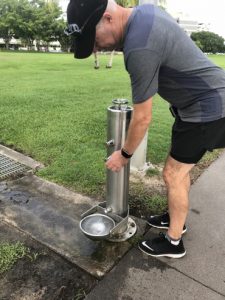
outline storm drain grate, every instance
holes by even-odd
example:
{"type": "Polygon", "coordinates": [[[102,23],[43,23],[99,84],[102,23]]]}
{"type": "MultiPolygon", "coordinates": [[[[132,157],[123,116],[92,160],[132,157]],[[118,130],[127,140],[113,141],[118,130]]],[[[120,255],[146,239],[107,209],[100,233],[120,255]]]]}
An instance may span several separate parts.
{"type": "Polygon", "coordinates": [[[24,173],[25,172],[30,170],[32,169],[27,166],[22,164],[8,157],[1,154],[0,155],[0,180],[8,178],[8,177],[17,176],[24,173]]]}

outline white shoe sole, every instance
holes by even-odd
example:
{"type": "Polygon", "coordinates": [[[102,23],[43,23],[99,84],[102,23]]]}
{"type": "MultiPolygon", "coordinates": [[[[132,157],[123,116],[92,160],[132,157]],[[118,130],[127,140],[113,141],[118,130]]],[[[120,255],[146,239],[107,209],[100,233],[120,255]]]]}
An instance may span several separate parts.
{"type": "MultiPolygon", "coordinates": [[[[164,225],[164,227],[158,226],[152,224],[147,221],[148,225],[150,225],[150,226],[158,229],[162,229],[166,230],[170,228],[169,227],[165,227],[164,225]]],[[[183,234],[187,232],[187,228],[183,230],[182,233],[183,234]]]]}
{"type": "Polygon", "coordinates": [[[178,254],[161,254],[159,255],[151,254],[145,251],[141,248],[140,247],[139,245],[138,247],[139,249],[146,254],[150,256],[157,257],[162,257],[177,258],[181,258],[186,255],[186,250],[184,253],[178,254]]]}

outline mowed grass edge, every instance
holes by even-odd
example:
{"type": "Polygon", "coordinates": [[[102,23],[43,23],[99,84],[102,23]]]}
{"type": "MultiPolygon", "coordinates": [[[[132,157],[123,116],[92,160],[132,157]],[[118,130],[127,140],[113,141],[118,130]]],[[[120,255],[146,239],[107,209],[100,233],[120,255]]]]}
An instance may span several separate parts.
{"type": "MultiPolygon", "coordinates": [[[[105,176],[104,159],[106,155],[105,143],[106,139],[106,111],[113,98],[124,98],[131,99],[130,82],[129,77],[124,67],[122,54],[114,58],[113,68],[109,70],[104,67],[109,56],[104,55],[100,57],[101,68],[97,70],[93,69],[94,62],[93,57],[85,60],[74,60],[73,55],[67,54],[27,53],[0,52],[0,68],[1,72],[0,91],[0,142],[16,149],[44,163],[46,167],[39,172],[40,176],[89,195],[100,195],[104,194],[105,176]]],[[[162,163],[166,157],[170,143],[171,128],[173,121],[168,109],[168,103],[164,101],[158,95],[154,98],[153,109],[153,117],[149,137],[147,158],[153,163],[162,163]]],[[[225,58],[221,56],[211,56],[216,63],[225,68],[225,58]]]]}

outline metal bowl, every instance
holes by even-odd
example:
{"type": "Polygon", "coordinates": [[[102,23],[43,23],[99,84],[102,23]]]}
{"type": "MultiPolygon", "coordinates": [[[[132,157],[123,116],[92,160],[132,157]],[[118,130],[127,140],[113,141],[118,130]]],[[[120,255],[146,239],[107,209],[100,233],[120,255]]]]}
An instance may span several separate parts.
{"type": "Polygon", "coordinates": [[[80,221],[80,228],[83,233],[88,237],[95,240],[105,239],[110,235],[110,231],[115,227],[115,221],[111,218],[107,216],[102,214],[96,213],[97,214],[92,214],[85,217],[80,221]]]}

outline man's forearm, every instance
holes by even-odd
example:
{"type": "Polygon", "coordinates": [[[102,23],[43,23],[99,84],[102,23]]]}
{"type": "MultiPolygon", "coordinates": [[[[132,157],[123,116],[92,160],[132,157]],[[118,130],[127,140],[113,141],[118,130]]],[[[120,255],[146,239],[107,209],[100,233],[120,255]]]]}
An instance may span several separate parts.
{"type": "Polygon", "coordinates": [[[131,119],[126,140],[124,146],[123,144],[123,148],[130,154],[133,154],[136,149],[143,139],[147,130],[149,126],[150,122],[146,122],[135,119],[131,119]]]}

